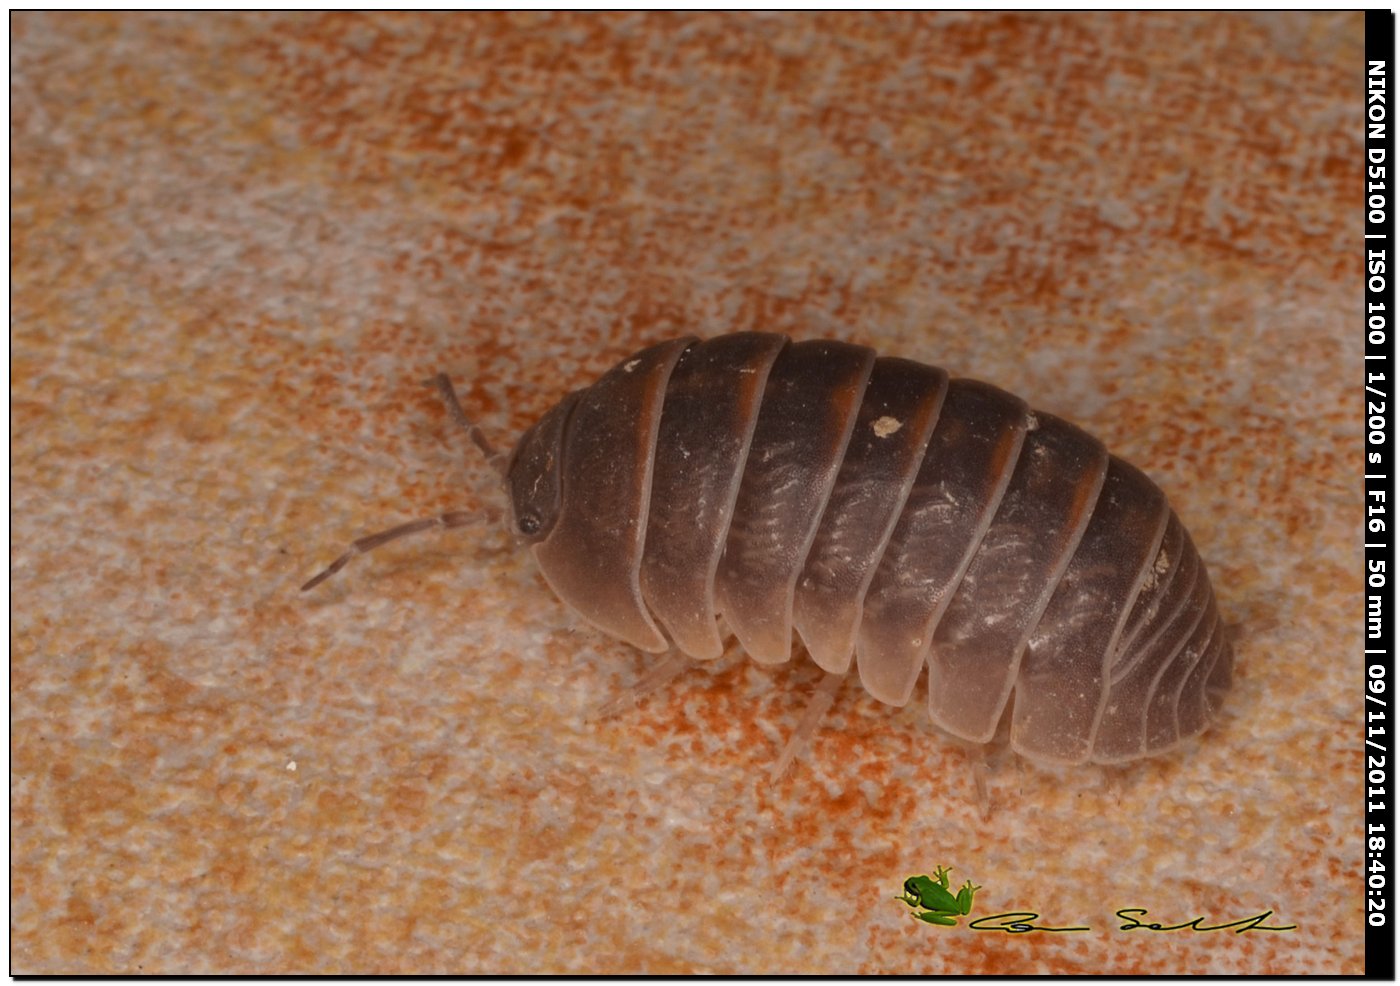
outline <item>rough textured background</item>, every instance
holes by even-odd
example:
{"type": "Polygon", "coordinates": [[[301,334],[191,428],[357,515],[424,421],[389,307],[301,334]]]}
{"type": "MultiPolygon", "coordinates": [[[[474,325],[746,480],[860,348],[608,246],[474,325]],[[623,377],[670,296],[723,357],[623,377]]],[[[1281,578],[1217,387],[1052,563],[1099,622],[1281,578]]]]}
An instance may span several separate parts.
{"type": "Polygon", "coordinates": [[[1356,277],[1362,19],[1360,14],[1219,15],[12,16],[12,972],[1360,972],[1362,966],[1357,724],[1360,683],[1356,277]],[[818,675],[807,665],[766,673],[741,660],[690,674],[631,713],[596,724],[583,715],[635,680],[649,660],[591,631],[553,599],[526,556],[492,525],[420,537],[363,559],[311,596],[296,588],[354,537],[411,518],[498,503],[491,476],[421,380],[445,368],[489,432],[508,440],[561,395],[648,341],[746,328],[855,339],[995,382],[1088,427],[1164,485],[1209,563],[1225,614],[1242,627],[1236,693],[1206,742],[1130,769],[1050,771],[992,756],[993,819],[978,818],[966,752],[930,732],[919,709],[889,710],[848,687],[806,761],[775,787],[765,777],[818,675]],[[905,877],[944,864],[982,885],[977,913],[1024,908],[1092,933],[1012,935],[922,926],[893,898],[905,877]],[[1165,922],[1276,912],[1295,932],[1122,933],[1112,910],[1132,905],[1165,922]]]}

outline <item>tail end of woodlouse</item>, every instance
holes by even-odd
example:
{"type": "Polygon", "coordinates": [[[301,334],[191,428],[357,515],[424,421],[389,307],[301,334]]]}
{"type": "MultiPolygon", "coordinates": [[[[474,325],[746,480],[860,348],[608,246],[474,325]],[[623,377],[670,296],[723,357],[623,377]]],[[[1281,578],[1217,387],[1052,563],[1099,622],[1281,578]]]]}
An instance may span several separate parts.
{"type": "Polygon", "coordinates": [[[837,693],[845,680],[845,674],[827,673],[819,683],[809,699],[808,704],[798,725],[770,772],[769,783],[777,783],[786,773],[797,756],[807,748],[822,718],[834,702],[837,693]]]}

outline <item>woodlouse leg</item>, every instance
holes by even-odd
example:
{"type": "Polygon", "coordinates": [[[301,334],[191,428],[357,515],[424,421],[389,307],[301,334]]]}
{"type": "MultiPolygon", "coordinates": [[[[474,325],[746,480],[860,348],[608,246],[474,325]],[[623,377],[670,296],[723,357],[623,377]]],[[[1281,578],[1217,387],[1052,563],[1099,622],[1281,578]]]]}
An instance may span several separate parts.
{"type": "Polygon", "coordinates": [[[990,791],[990,779],[991,769],[988,762],[988,752],[991,748],[991,744],[984,744],[962,739],[951,739],[953,743],[965,753],[970,770],[973,796],[982,820],[987,821],[992,817],[992,801],[990,791]]]}
{"type": "Polygon", "coordinates": [[[1128,787],[1130,778],[1130,771],[1121,766],[1105,764],[1099,765],[1107,793],[1113,800],[1115,804],[1121,805],[1128,787]]]}
{"type": "Polygon", "coordinates": [[[412,521],[352,542],[350,548],[321,572],[301,586],[301,591],[307,591],[317,586],[340,570],[353,558],[399,538],[435,528],[453,528],[468,525],[484,516],[477,512],[457,512],[446,512],[438,516],[412,521]]]}
{"type": "Polygon", "coordinates": [[[439,373],[424,383],[437,389],[447,407],[449,414],[457,424],[466,430],[470,438],[486,458],[489,465],[499,474],[504,476],[507,464],[505,455],[497,450],[486,437],[481,428],[469,419],[461,407],[452,383],[446,373],[439,373]]]}
{"type": "Polygon", "coordinates": [[[983,821],[990,821],[992,813],[992,805],[989,787],[989,769],[984,751],[974,759],[972,764],[975,793],[980,815],[983,821]]]}
{"type": "Polygon", "coordinates": [[[681,651],[674,651],[663,660],[649,669],[629,688],[620,693],[586,716],[586,721],[595,721],[611,717],[635,706],[639,699],[659,689],[692,667],[696,662],[681,651]]]}
{"type": "Polygon", "coordinates": [[[819,683],[812,695],[797,727],[770,773],[770,783],[775,783],[784,775],[793,761],[809,744],[822,717],[834,702],[837,693],[845,680],[845,673],[827,673],[819,683]]]}

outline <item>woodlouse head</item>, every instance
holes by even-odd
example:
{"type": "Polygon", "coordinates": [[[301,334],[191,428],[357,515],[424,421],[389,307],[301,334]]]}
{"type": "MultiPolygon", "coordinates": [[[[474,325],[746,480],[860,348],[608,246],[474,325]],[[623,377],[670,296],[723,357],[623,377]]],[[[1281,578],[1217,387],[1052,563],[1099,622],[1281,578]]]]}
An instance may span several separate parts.
{"type": "Polygon", "coordinates": [[[511,454],[505,468],[504,480],[511,509],[511,527],[514,533],[528,544],[535,544],[546,539],[555,525],[562,500],[562,476],[560,468],[565,427],[578,394],[569,395],[552,408],[522,435],[511,454]]]}

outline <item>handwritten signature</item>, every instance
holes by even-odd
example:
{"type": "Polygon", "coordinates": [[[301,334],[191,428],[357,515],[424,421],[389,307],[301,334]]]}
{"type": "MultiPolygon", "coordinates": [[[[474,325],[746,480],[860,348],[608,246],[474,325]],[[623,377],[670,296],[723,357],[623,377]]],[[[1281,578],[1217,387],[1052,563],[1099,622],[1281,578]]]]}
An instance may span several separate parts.
{"type": "MultiPolygon", "coordinates": [[[[1297,925],[1271,926],[1262,923],[1274,914],[1271,910],[1222,924],[1206,925],[1204,915],[1179,924],[1169,925],[1138,920],[1149,912],[1143,908],[1122,908],[1114,913],[1125,922],[1119,929],[1123,931],[1142,930],[1168,932],[1188,930],[1194,932],[1211,932],[1231,930],[1238,934],[1248,931],[1296,931],[1297,925]]],[[[969,923],[968,929],[982,931],[998,931],[1010,934],[1022,934],[1034,932],[1046,932],[1055,933],[1092,931],[1086,926],[1055,927],[1033,924],[1042,917],[1037,912],[1008,912],[977,918],[969,923]]]]}

